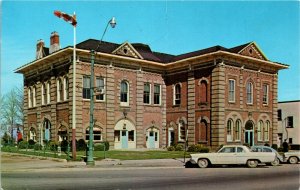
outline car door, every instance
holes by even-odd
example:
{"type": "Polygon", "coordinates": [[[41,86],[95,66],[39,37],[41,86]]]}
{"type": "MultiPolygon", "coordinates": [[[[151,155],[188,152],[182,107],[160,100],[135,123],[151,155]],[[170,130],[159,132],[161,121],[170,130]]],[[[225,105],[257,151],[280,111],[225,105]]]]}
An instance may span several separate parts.
{"type": "Polygon", "coordinates": [[[236,162],[236,152],[235,147],[223,147],[218,153],[218,159],[217,157],[218,164],[235,164],[236,162]]]}
{"type": "Polygon", "coordinates": [[[236,164],[245,164],[247,160],[247,156],[246,151],[242,148],[244,147],[236,147],[236,164]]]}

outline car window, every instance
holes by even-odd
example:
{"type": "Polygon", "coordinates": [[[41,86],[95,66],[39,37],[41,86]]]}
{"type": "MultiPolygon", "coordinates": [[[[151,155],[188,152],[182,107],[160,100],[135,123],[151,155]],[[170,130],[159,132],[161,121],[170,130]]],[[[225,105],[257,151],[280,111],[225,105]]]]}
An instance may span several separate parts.
{"type": "Polygon", "coordinates": [[[243,148],[241,147],[237,147],[237,151],[238,153],[245,152],[243,148]]]}
{"type": "Polygon", "coordinates": [[[224,153],[234,153],[235,151],[235,147],[226,147],[224,148],[219,152],[224,153]]]}
{"type": "Polygon", "coordinates": [[[272,150],[267,148],[263,148],[263,152],[272,152],[272,150]]]}

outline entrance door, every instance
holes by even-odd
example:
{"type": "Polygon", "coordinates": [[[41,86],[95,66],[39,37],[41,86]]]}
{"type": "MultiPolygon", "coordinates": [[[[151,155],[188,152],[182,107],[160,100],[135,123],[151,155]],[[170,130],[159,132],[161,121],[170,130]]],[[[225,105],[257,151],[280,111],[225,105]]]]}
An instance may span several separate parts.
{"type": "Polygon", "coordinates": [[[149,131],[148,141],[149,145],[149,148],[155,148],[155,135],[154,137],[155,132],[153,131],[149,131]]]}
{"type": "Polygon", "coordinates": [[[121,137],[121,141],[122,145],[120,146],[124,149],[127,149],[128,147],[128,131],[124,130],[120,132],[122,133],[121,137]]]}
{"type": "Polygon", "coordinates": [[[251,130],[246,130],[245,133],[245,143],[250,144],[248,145],[253,146],[254,145],[253,136],[253,131],[251,130]]]}
{"type": "Polygon", "coordinates": [[[174,144],[174,140],[175,134],[173,128],[169,128],[168,141],[168,146],[170,146],[174,144]]]}

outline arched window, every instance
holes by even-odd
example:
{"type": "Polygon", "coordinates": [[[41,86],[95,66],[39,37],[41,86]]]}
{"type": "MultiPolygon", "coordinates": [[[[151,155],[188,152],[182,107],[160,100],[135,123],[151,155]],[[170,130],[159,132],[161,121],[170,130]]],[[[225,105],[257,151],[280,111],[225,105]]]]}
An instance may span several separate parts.
{"type": "Polygon", "coordinates": [[[202,103],[206,103],[207,101],[207,82],[204,80],[203,79],[200,83],[200,102],[202,103]]]}
{"type": "Polygon", "coordinates": [[[47,99],[46,88],[46,84],[44,83],[43,82],[41,87],[42,99],[42,105],[46,105],[47,103],[47,99]]]}
{"type": "Polygon", "coordinates": [[[63,98],[63,84],[60,78],[59,80],[58,78],[57,83],[57,102],[61,102],[63,98]]]}
{"type": "Polygon", "coordinates": [[[257,137],[258,141],[262,141],[262,135],[263,121],[260,120],[258,123],[257,130],[257,137]]]}
{"type": "Polygon", "coordinates": [[[64,96],[64,100],[68,100],[69,98],[69,79],[66,77],[64,77],[64,86],[63,84],[64,88],[64,94],[63,92],[64,96]]]}
{"type": "Polygon", "coordinates": [[[186,137],[186,134],[185,125],[183,121],[179,121],[178,126],[178,141],[185,141],[186,137]]]}
{"type": "MultiPolygon", "coordinates": [[[[93,134],[95,142],[96,141],[102,141],[102,129],[98,127],[94,127],[93,130],[93,134]]],[[[87,127],[86,130],[86,140],[90,140],[89,127],[87,127]]]]}
{"type": "Polygon", "coordinates": [[[233,122],[230,118],[227,123],[227,142],[231,142],[233,137],[233,122]]]}
{"type": "Polygon", "coordinates": [[[249,83],[248,81],[246,90],[247,94],[247,104],[253,104],[253,85],[250,81],[249,83]]]}
{"type": "Polygon", "coordinates": [[[264,127],[264,141],[269,141],[269,132],[270,128],[269,130],[270,126],[270,122],[268,121],[267,121],[265,126],[264,127]]]}
{"type": "Polygon", "coordinates": [[[120,98],[121,106],[129,106],[129,85],[126,81],[122,81],[121,84],[121,89],[120,98]]]}
{"type": "Polygon", "coordinates": [[[44,140],[48,141],[51,140],[51,124],[49,120],[47,119],[45,119],[44,122],[43,126],[44,128],[44,140]]]}
{"type": "Polygon", "coordinates": [[[176,84],[174,88],[174,105],[180,105],[181,103],[181,85],[180,84],[176,84]]]}
{"type": "Polygon", "coordinates": [[[241,139],[241,121],[239,120],[236,121],[235,132],[235,141],[240,141],[241,139]]]}

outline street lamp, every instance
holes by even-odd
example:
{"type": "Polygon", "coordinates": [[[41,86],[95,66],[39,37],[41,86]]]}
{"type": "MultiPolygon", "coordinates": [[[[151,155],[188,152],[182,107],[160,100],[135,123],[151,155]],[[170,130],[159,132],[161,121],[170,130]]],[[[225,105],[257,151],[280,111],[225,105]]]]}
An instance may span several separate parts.
{"type": "Polygon", "coordinates": [[[93,152],[93,142],[94,138],[93,134],[94,118],[94,77],[94,68],[95,54],[96,54],[102,40],[107,30],[109,24],[113,29],[116,25],[116,21],[114,17],[107,23],[107,24],[105,29],[103,33],[100,41],[96,49],[97,50],[91,50],[91,69],[90,88],[90,120],[89,131],[89,135],[88,152],[86,165],[94,165],[93,152]]]}

